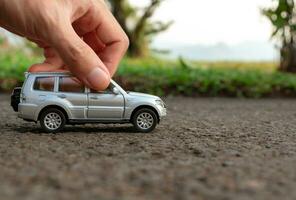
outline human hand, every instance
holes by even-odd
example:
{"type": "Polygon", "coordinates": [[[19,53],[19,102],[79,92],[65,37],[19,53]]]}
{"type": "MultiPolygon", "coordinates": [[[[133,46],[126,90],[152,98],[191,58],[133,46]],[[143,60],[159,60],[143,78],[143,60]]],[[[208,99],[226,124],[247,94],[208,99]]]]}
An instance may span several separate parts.
{"type": "Polygon", "coordinates": [[[104,0],[52,0],[48,1],[32,0],[0,0],[0,26],[18,35],[25,37],[31,41],[36,43],[39,47],[44,49],[45,62],[33,65],[29,69],[30,72],[69,71],[87,86],[99,91],[107,88],[111,78],[114,74],[120,61],[124,55],[128,47],[128,38],[109,10],[104,0]]]}

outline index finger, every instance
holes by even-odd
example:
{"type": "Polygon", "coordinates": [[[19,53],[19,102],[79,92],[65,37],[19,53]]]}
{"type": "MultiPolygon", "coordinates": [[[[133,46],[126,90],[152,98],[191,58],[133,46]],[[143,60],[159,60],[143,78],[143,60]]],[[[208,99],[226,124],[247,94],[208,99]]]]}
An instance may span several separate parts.
{"type": "Polygon", "coordinates": [[[112,14],[103,2],[99,2],[99,11],[104,16],[100,20],[100,22],[95,32],[98,40],[104,44],[105,44],[105,48],[101,50],[96,52],[109,71],[111,76],[114,75],[120,62],[127,50],[129,45],[129,40],[126,34],[121,27],[112,14]]]}

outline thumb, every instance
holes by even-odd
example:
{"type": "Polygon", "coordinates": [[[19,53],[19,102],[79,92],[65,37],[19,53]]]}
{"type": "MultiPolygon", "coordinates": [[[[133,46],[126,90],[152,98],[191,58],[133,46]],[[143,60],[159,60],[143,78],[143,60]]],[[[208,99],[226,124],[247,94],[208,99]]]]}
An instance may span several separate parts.
{"type": "Polygon", "coordinates": [[[87,86],[98,91],[102,91],[108,87],[110,83],[110,75],[105,65],[91,48],[78,36],[70,23],[65,23],[51,34],[50,38],[50,42],[53,47],[58,53],[63,60],[65,64],[69,67],[70,72],[75,76],[87,86]]]}

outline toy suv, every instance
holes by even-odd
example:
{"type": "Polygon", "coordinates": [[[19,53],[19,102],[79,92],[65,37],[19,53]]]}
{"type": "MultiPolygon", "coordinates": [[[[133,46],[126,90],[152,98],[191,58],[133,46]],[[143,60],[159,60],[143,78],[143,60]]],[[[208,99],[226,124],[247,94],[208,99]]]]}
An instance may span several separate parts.
{"type": "Polygon", "coordinates": [[[158,97],[146,94],[125,91],[117,84],[112,80],[110,86],[104,91],[95,91],[84,86],[80,81],[69,74],[65,73],[26,73],[26,79],[22,88],[15,88],[11,97],[11,105],[15,111],[19,113],[18,116],[26,121],[39,122],[44,131],[50,133],[55,133],[61,131],[66,124],[74,125],[75,124],[100,123],[132,123],[137,131],[146,133],[154,130],[156,126],[166,114],[166,108],[164,102],[158,97]]]}

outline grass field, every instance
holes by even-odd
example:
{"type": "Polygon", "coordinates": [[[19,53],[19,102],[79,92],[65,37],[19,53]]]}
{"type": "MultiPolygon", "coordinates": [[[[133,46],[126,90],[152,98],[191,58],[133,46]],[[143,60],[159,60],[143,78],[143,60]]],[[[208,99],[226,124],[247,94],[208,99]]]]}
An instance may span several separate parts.
{"type": "Polygon", "coordinates": [[[152,59],[142,64],[140,60],[125,60],[118,72],[117,80],[131,90],[144,91],[160,95],[174,95],[197,96],[220,96],[243,97],[253,97],[278,96],[295,96],[296,86],[296,75],[281,73],[276,71],[276,64],[268,63],[255,64],[251,63],[205,63],[193,63],[187,64],[183,61],[175,62],[158,61],[152,59]]]}
{"type": "MultiPolygon", "coordinates": [[[[296,75],[281,73],[276,71],[277,63],[235,62],[201,62],[195,61],[189,62],[181,59],[177,60],[161,60],[156,58],[136,59],[125,58],[121,63],[115,78],[125,89],[151,93],[158,95],[172,95],[195,96],[219,96],[242,97],[250,97],[287,96],[292,97],[296,96],[296,75]]],[[[16,85],[20,85],[24,78],[23,74],[30,65],[43,60],[38,56],[27,55],[18,49],[13,51],[0,53],[0,81],[1,85],[0,89],[3,91],[9,91],[16,85]]]]}
{"type": "Polygon", "coordinates": [[[227,61],[220,61],[216,62],[204,61],[182,61],[182,59],[174,60],[162,60],[155,58],[148,58],[144,59],[126,59],[121,63],[124,65],[132,66],[155,67],[155,66],[169,68],[179,67],[180,65],[184,64],[191,68],[210,69],[219,69],[240,70],[254,70],[266,72],[273,72],[277,70],[277,68],[278,64],[273,62],[249,62],[227,61]],[[186,63],[181,63],[184,62],[186,63]]]}

